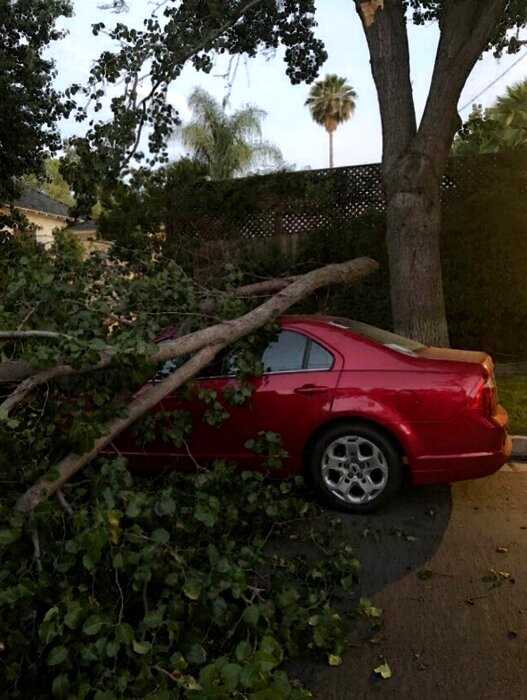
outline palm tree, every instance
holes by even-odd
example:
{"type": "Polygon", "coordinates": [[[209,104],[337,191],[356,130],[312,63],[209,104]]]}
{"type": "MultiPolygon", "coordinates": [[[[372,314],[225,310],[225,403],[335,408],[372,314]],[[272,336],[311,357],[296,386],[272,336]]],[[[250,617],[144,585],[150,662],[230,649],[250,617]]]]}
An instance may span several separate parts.
{"type": "Polygon", "coordinates": [[[488,110],[488,116],[496,122],[500,127],[502,131],[502,137],[504,146],[510,149],[521,148],[525,148],[527,144],[527,79],[508,87],[505,95],[498,98],[495,105],[488,110]]]}
{"type": "Polygon", "coordinates": [[[315,82],[305,103],[310,109],[312,117],[316,123],[324,126],[329,135],[329,160],[330,168],[334,167],[334,133],[338,126],[351,118],[355,111],[357,95],[354,89],[347,83],[345,78],[339,77],[335,73],[327,76],[322,80],[315,82]]]}
{"type": "Polygon", "coordinates": [[[207,167],[209,177],[214,180],[221,180],[243,175],[260,166],[277,167],[284,165],[280,150],[275,146],[263,140],[261,124],[266,115],[264,111],[254,106],[249,105],[229,115],[226,111],[224,105],[220,105],[211,95],[201,88],[195,88],[188,101],[193,114],[192,121],[176,130],[175,135],[191,153],[195,160],[207,167]]]}

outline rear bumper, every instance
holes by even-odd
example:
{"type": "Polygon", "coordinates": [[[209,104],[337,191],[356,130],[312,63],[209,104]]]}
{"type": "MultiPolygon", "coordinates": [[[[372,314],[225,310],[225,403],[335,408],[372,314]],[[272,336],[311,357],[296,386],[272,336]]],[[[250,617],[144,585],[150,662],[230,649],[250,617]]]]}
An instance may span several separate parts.
{"type": "Polygon", "coordinates": [[[507,433],[508,417],[507,413],[503,407],[498,406],[496,413],[493,417],[489,427],[494,433],[496,448],[488,451],[435,456],[425,456],[417,459],[412,466],[412,481],[415,485],[436,484],[481,478],[488,476],[496,472],[510,459],[512,452],[512,439],[507,433]]]}

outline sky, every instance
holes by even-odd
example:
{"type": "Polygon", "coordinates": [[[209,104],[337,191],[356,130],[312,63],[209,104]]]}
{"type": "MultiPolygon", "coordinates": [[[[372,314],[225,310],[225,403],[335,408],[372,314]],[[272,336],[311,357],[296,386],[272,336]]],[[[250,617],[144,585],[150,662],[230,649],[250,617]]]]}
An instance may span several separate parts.
{"type": "MultiPolygon", "coordinates": [[[[317,0],[318,36],[324,41],[329,57],[321,72],[321,77],[331,72],[345,77],[358,93],[357,109],[351,121],[339,127],[335,139],[335,159],[338,166],[378,162],[382,153],[381,126],[376,92],[371,75],[368,52],[361,25],[351,0],[317,0]]],[[[286,75],[282,51],[278,50],[274,56],[261,56],[240,62],[230,96],[229,108],[235,109],[252,103],[268,112],[263,125],[264,138],[280,147],[286,162],[300,169],[328,167],[328,143],[325,131],[313,122],[304,104],[309,92],[309,85],[291,85],[286,75]]],[[[67,37],[53,45],[50,51],[58,71],[57,86],[62,89],[74,82],[85,83],[91,65],[103,49],[111,47],[106,37],[93,37],[90,27],[94,22],[105,21],[108,26],[119,20],[138,27],[152,9],[152,0],[130,0],[130,12],[122,17],[97,9],[103,0],[74,0],[74,16],[61,23],[68,32],[67,37]]],[[[413,91],[418,115],[422,113],[426,100],[438,39],[437,26],[409,27],[413,91]]],[[[205,75],[188,66],[170,89],[170,100],[177,108],[183,121],[189,118],[186,99],[196,85],[202,86],[222,101],[228,89],[225,78],[226,60],[217,63],[211,74],[205,75]]],[[[517,61],[519,56],[505,56],[498,61],[489,53],[478,62],[467,83],[460,101],[460,107],[472,103],[472,99],[517,61]]],[[[488,107],[508,85],[527,78],[527,57],[476,101],[488,107]]],[[[62,124],[62,131],[65,137],[79,132],[79,125],[70,121],[62,124]]],[[[179,144],[173,142],[170,146],[170,154],[174,159],[185,152],[179,144]]],[[[461,113],[465,119],[470,112],[470,106],[461,113]]]]}

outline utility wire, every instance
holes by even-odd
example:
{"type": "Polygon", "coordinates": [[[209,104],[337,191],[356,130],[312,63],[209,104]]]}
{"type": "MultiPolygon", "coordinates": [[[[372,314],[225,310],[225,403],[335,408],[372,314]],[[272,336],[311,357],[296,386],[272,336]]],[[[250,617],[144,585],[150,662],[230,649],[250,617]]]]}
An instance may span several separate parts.
{"type": "Polygon", "coordinates": [[[462,112],[466,109],[474,104],[476,100],[482,96],[490,89],[500,81],[506,75],[524,59],[527,57],[527,51],[523,54],[501,74],[493,81],[488,85],[480,92],[459,109],[459,112],[462,112]]]}

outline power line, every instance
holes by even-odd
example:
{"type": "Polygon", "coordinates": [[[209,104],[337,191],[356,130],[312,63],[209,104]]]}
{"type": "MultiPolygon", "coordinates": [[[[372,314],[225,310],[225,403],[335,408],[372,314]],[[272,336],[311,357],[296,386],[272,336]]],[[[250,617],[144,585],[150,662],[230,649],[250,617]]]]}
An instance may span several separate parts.
{"type": "Polygon", "coordinates": [[[526,52],[512,64],[500,75],[475,96],[464,105],[460,108],[459,112],[462,112],[466,109],[474,104],[476,100],[482,96],[490,89],[495,85],[523,60],[527,57],[527,52],[526,52]]]}

